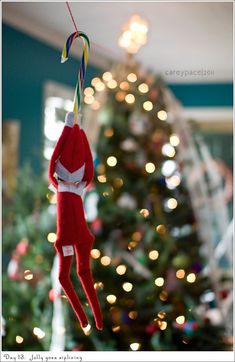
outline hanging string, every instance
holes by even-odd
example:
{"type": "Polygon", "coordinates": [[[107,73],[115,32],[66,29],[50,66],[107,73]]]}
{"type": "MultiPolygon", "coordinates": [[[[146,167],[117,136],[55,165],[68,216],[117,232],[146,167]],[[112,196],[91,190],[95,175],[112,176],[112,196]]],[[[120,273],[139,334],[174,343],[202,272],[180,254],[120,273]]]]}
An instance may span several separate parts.
{"type": "Polygon", "coordinates": [[[78,34],[78,30],[73,16],[73,15],[68,1],[66,1],[66,4],[71,18],[75,28],[75,29],[78,34]]]}

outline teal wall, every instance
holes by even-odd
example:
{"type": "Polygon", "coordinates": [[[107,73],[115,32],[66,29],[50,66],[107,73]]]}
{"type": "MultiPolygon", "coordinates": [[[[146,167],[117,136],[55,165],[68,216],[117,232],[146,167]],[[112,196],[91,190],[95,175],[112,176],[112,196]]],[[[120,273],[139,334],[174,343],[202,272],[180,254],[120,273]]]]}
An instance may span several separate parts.
{"type": "MultiPolygon", "coordinates": [[[[61,52],[33,38],[6,25],[3,25],[2,42],[3,90],[3,98],[2,102],[3,110],[3,120],[12,119],[19,119],[21,124],[20,147],[19,161],[21,165],[26,160],[30,160],[34,169],[39,172],[41,168],[43,137],[43,89],[45,81],[52,80],[70,86],[75,87],[79,61],[71,57],[65,65],[60,63],[61,52]]],[[[101,70],[89,65],[86,78],[87,85],[91,80],[101,70]]]]}
{"type": "MultiPolygon", "coordinates": [[[[78,60],[71,57],[67,63],[63,64],[60,63],[60,51],[41,42],[3,23],[2,43],[3,87],[3,120],[12,119],[18,119],[21,123],[20,150],[19,161],[21,166],[25,160],[30,160],[35,171],[40,171],[42,159],[43,131],[43,88],[46,81],[50,80],[70,86],[75,87],[75,78],[78,68],[78,60]]],[[[184,106],[191,107],[207,107],[232,106],[232,83],[224,84],[168,84],[177,98],[181,101],[184,106]]],[[[93,76],[99,74],[101,70],[89,64],[86,79],[86,84],[89,84],[93,76]]]]}
{"type": "Polygon", "coordinates": [[[230,83],[220,83],[198,84],[168,84],[168,85],[172,91],[185,107],[228,107],[233,105],[233,86],[232,82],[230,83]]]}

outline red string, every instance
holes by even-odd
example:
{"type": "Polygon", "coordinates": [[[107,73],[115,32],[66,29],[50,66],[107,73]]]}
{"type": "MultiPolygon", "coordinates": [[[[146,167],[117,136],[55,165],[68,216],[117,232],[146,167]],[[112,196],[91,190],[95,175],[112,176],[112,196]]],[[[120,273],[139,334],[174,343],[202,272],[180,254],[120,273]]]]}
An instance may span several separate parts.
{"type": "Polygon", "coordinates": [[[72,13],[71,9],[67,0],[66,3],[68,9],[73,23],[76,31],[78,34],[78,30],[74,19],[72,13]]]}
{"type": "MultiPolygon", "coordinates": [[[[117,57],[117,53],[103,46],[91,41],[90,43],[95,47],[101,50],[101,51],[107,53],[110,57],[110,53],[111,55],[112,53],[115,58],[117,57]]],[[[70,9],[69,3],[70,2],[66,1],[66,4],[70,15],[76,31],[77,33],[78,31],[74,18],[72,14],[71,7],[70,9]]]]}

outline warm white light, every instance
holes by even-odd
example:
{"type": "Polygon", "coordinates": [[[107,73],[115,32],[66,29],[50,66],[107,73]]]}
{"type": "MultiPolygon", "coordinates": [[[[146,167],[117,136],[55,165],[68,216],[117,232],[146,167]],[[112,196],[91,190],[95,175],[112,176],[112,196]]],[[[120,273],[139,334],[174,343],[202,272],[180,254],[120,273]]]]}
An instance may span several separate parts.
{"type": "Polygon", "coordinates": [[[92,79],[91,83],[94,87],[97,83],[101,82],[100,78],[96,77],[92,79]]]}
{"type": "Polygon", "coordinates": [[[183,325],[185,321],[185,317],[182,315],[181,315],[176,318],[176,322],[181,325],[182,323],[183,325]]]}
{"type": "Polygon", "coordinates": [[[160,319],[164,319],[166,316],[166,312],[162,311],[161,310],[158,314],[158,316],[160,319]]]}
{"type": "Polygon", "coordinates": [[[108,303],[113,304],[115,303],[117,298],[116,297],[116,296],[111,294],[107,296],[106,299],[108,303]]]}
{"type": "Polygon", "coordinates": [[[116,157],[112,156],[110,156],[107,158],[107,162],[108,166],[112,167],[116,166],[117,162],[117,161],[116,157]]]}
{"type": "Polygon", "coordinates": [[[112,79],[109,81],[108,80],[107,87],[111,89],[115,89],[117,87],[117,83],[116,80],[112,79]]]}
{"type": "Polygon", "coordinates": [[[122,81],[119,86],[121,90],[126,90],[124,91],[129,90],[130,86],[128,82],[126,81],[122,81]]]}
{"type": "Polygon", "coordinates": [[[103,80],[108,82],[108,81],[112,80],[112,73],[110,72],[107,72],[103,73],[103,77],[102,75],[103,80]]]}
{"type": "Polygon", "coordinates": [[[88,87],[84,89],[84,95],[87,96],[92,96],[94,93],[94,89],[92,87],[88,87]]]}
{"type": "Polygon", "coordinates": [[[33,329],[33,333],[40,339],[43,339],[45,336],[45,332],[40,329],[41,328],[36,327],[33,329]]]}
{"type": "Polygon", "coordinates": [[[191,273],[187,275],[187,281],[190,283],[194,283],[196,281],[196,277],[195,273],[191,273]]]}
{"type": "Polygon", "coordinates": [[[105,88],[105,84],[101,81],[98,82],[94,85],[97,92],[98,91],[99,92],[104,90],[105,88]]]}
{"type": "Polygon", "coordinates": [[[19,345],[20,344],[24,341],[24,338],[18,335],[16,337],[16,341],[19,345]]]}
{"type": "Polygon", "coordinates": [[[138,50],[146,43],[147,39],[147,35],[148,29],[147,22],[142,19],[138,15],[134,15],[130,20],[128,24],[124,27],[123,31],[118,41],[120,46],[121,47],[127,50],[128,53],[133,54],[137,53],[138,50]]]}
{"type": "Polygon", "coordinates": [[[132,241],[130,242],[129,242],[128,246],[128,250],[132,250],[133,249],[137,246],[137,242],[136,241],[132,241]]]}
{"type": "Polygon", "coordinates": [[[140,344],[138,343],[132,343],[131,342],[130,347],[133,351],[135,351],[139,350],[140,346],[140,344]]]}
{"type": "Polygon", "coordinates": [[[145,165],[145,169],[147,173],[153,173],[154,172],[156,168],[154,164],[150,162],[145,165]]]}
{"type": "Polygon", "coordinates": [[[165,110],[162,110],[158,111],[157,115],[160,120],[165,121],[167,118],[167,112],[165,110]]]}
{"type": "Polygon", "coordinates": [[[108,256],[103,256],[100,261],[103,266],[108,266],[111,262],[111,258],[108,256]]]}
{"type": "Polygon", "coordinates": [[[138,314],[137,311],[130,311],[128,314],[129,318],[133,320],[137,318],[138,314]]]}
{"type": "Polygon", "coordinates": [[[167,143],[163,145],[162,150],[162,154],[168,157],[174,157],[175,155],[175,150],[173,146],[169,143],[167,143]]]}
{"type": "Polygon", "coordinates": [[[104,284],[101,282],[96,282],[95,284],[94,282],[94,287],[97,291],[97,289],[101,289],[101,291],[104,287],[104,284]]]}
{"type": "Polygon", "coordinates": [[[184,269],[180,269],[176,271],[176,277],[179,279],[183,279],[185,275],[185,273],[184,269]]]}
{"type": "Polygon", "coordinates": [[[156,228],[156,231],[160,234],[164,234],[166,232],[166,228],[163,224],[159,224],[156,228]]]}
{"type": "Polygon", "coordinates": [[[125,282],[122,286],[124,290],[124,291],[129,292],[131,291],[133,287],[132,283],[128,282],[125,282]]]}
{"type": "Polygon", "coordinates": [[[104,131],[104,133],[105,137],[109,138],[113,136],[114,132],[113,128],[109,127],[110,128],[106,128],[104,131]]]}
{"type": "Polygon", "coordinates": [[[106,176],[104,175],[101,175],[97,176],[98,181],[101,183],[105,183],[107,180],[106,176]]]}
{"type": "Polygon", "coordinates": [[[168,177],[172,175],[176,169],[176,162],[172,160],[168,160],[164,162],[162,166],[161,171],[164,176],[168,177]]]}
{"type": "Polygon", "coordinates": [[[155,279],[155,285],[159,287],[163,286],[164,284],[164,278],[160,277],[159,277],[155,279]]]}
{"type": "Polygon", "coordinates": [[[172,210],[176,208],[178,204],[176,199],[172,198],[169,198],[171,199],[168,199],[167,203],[167,207],[172,210]]]}
{"type": "Polygon", "coordinates": [[[173,134],[170,136],[170,141],[171,145],[175,147],[179,145],[180,141],[179,137],[177,136],[179,135],[173,134]]]}
{"type": "Polygon", "coordinates": [[[99,258],[101,254],[100,250],[96,249],[92,249],[90,255],[91,253],[91,257],[94,259],[98,259],[99,258]]]}
{"type": "Polygon", "coordinates": [[[165,321],[161,321],[161,323],[159,323],[159,326],[160,330],[165,330],[167,327],[167,322],[165,321]]]}
{"type": "Polygon", "coordinates": [[[141,215],[145,218],[147,218],[149,215],[149,210],[145,209],[141,209],[140,212],[141,215]]]}
{"type": "Polygon", "coordinates": [[[118,91],[115,96],[115,98],[118,102],[122,102],[125,98],[125,92],[121,91],[118,91]]]}
{"type": "Polygon", "coordinates": [[[160,294],[159,297],[160,300],[162,301],[166,301],[168,297],[168,292],[163,290],[160,294]]]}
{"type": "Polygon", "coordinates": [[[113,332],[116,333],[120,331],[121,327],[119,326],[113,326],[112,329],[113,332]]]}
{"type": "Polygon", "coordinates": [[[135,101],[135,96],[132,94],[130,93],[125,96],[125,101],[129,104],[133,104],[135,101]]]}
{"type": "Polygon", "coordinates": [[[148,255],[149,255],[149,259],[153,260],[157,260],[159,256],[159,252],[156,250],[151,250],[148,255]]]}
{"type": "Polygon", "coordinates": [[[24,273],[24,279],[27,280],[32,280],[33,278],[33,274],[31,270],[25,270],[24,273]]]}
{"type": "Polygon", "coordinates": [[[181,180],[180,176],[179,174],[175,174],[168,178],[166,178],[166,185],[169,189],[173,190],[174,189],[180,184],[181,180]]]}
{"type": "Polygon", "coordinates": [[[55,233],[51,232],[47,235],[47,238],[48,242],[53,243],[56,241],[57,237],[57,235],[55,233]]]}
{"type": "Polygon", "coordinates": [[[127,269],[125,265],[120,265],[118,266],[117,266],[116,270],[117,274],[122,275],[124,275],[125,274],[127,269]]]}
{"type": "Polygon", "coordinates": [[[138,86],[138,90],[142,93],[147,93],[149,91],[149,87],[148,86],[146,83],[142,83],[138,86]]]}
{"type": "Polygon", "coordinates": [[[130,82],[136,82],[137,78],[136,74],[132,73],[130,73],[129,75],[128,73],[127,80],[130,82]]]}
{"type": "Polygon", "coordinates": [[[88,97],[88,95],[84,97],[84,102],[89,105],[93,103],[94,101],[94,96],[90,95],[88,97]]]}
{"type": "Polygon", "coordinates": [[[151,111],[153,108],[153,103],[150,101],[145,101],[143,104],[143,108],[147,111],[151,111]]]}

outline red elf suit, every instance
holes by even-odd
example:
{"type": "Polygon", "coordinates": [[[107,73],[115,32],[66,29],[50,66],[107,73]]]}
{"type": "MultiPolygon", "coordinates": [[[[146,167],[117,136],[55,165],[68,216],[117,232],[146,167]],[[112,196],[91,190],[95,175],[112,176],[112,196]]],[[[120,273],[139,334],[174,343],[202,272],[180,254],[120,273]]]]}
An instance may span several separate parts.
{"type": "Polygon", "coordinates": [[[74,113],[70,112],[66,115],[64,128],[56,145],[49,164],[49,179],[52,185],[56,188],[57,194],[57,239],[54,245],[59,257],[59,280],[66,295],[80,323],[83,328],[89,324],[83,308],[74,289],[70,279],[70,271],[72,260],[72,256],[75,250],[76,257],[77,273],[93,312],[97,328],[102,329],[103,325],[102,316],[98,299],[94,287],[94,283],[90,268],[90,252],[94,241],[94,237],[90,232],[86,223],[81,195],[85,187],[92,181],[94,174],[94,169],[92,156],[88,141],[84,131],[80,128],[78,124],[74,124],[74,113]]]}

